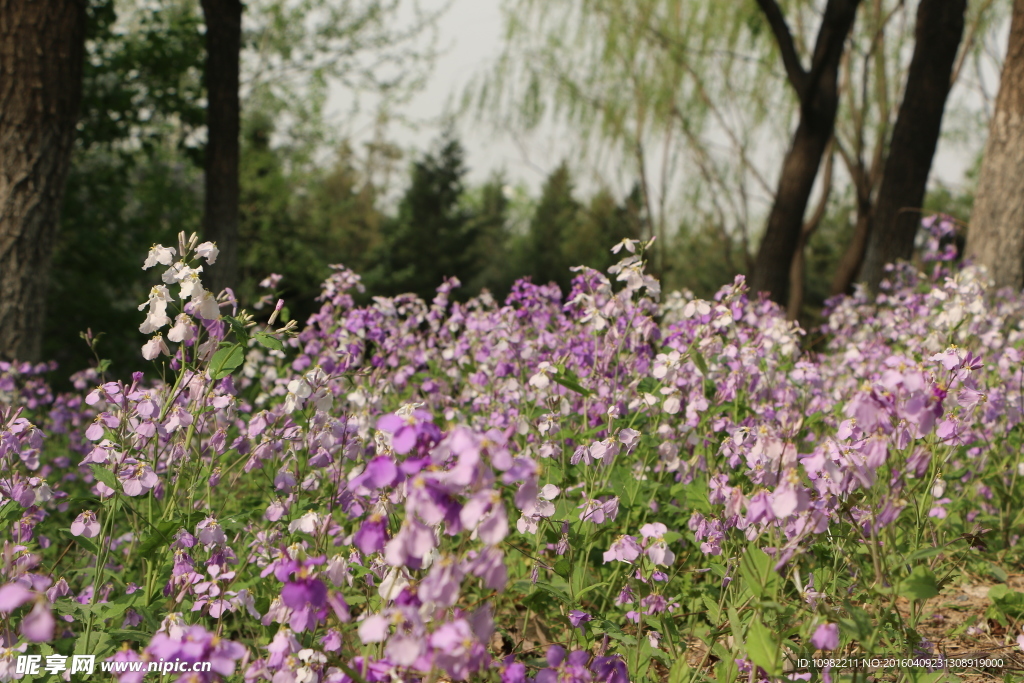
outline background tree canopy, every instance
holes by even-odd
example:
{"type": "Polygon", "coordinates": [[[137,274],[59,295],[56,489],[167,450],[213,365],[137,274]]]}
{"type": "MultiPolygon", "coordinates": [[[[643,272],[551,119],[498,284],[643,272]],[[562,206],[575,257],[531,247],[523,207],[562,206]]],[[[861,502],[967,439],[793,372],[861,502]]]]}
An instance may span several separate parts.
{"type": "MultiPolygon", "coordinates": [[[[493,69],[481,68],[466,95],[461,117],[447,122],[429,149],[409,152],[392,143],[390,123],[404,102],[423,85],[437,54],[437,21],[444,9],[426,11],[412,0],[256,0],[245,4],[238,60],[237,199],[237,236],[222,235],[239,253],[228,283],[244,307],[285,298],[287,315],[303,319],[318,308],[319,284],[337,262],[363,273],[367,297],[411,292],[428,299],[445,277],[458,277],[463,298],[487,289],[500,300],[522,275],[569,290],[573,265],[608,268],[610,246],[625,238],[658,238],[652,264],[667,286],[708,296],[739,273],[748,274],[796,317],[810,322],[828,296],[850,289],[867,255],[909,256],[885,246],[896,230],[912,243],[921,210],[943,210],[968,223],[974,188],[954,193],[933,183],[920,200],[895,180],[914,176],[923,193],[938,137],[983,141],[995,101],[993,93],[972,94],[1003,67],[994,41],[1021,12],[1020,1],[824,0],[716,2],[700,0],[507,0],[507,40],[493,69]],[[489,124],[513,131],[564,125],[576,148],[533,193],[502,172],[474,185],[458,128],[489,124]],[[330,94],[343,93],[350,114],[376,106],[375,132],[357,139],[326,112],[330,94]],[[784,247],[768,259],[779,210],[786,214],[784,247]],[[931,147],[919,124],[899,135],[900,118],[921,123],[927,114],[935,124],[931,147]],[[800,174],[800,201],[790,201],[785,180],[800,174]]],[[[147,290],[136,257],[155,242],[174,243],[177,232],[201,230],[209,216],[209,138],[226,135],[210,127],[209,22],[199,0],[90,0],[82,22],[81,104],[69,154],[44,316],[39,316],[40,358],[54,359],[71,372],[96,362],[80,331],[108,331],[98,350],[121,373],[137,362],[139,344],[131,330],[147,290]]],[[[1007,65],[1003,86],[1020,76],[1007,65]]],[[[1000,91],[1004,109],[1017,101],[1000,91]]],[[[0,356],[19,356],[7,345],[0,356]]]]}

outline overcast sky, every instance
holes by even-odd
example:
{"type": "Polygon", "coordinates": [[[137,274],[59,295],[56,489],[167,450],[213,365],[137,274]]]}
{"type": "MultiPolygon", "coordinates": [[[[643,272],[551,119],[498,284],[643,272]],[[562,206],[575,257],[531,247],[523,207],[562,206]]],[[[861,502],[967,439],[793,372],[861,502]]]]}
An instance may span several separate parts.
{"type": "MultiPolygon", "coordinates": [[[[439,46],[444,50],[426,87],[408,106],[405,115],[423,122],[417,130],[396,127],[390,134],[393,139],[407,149],[426,150],[440,131],[440,120],[450,103],[460,95],[472,77],[481,73],[501,54],[503,35],[502,0],[455,0],[441,20],[439,46]]],[[[483,182],[495,171],[504,170],[509,184],[525,183],[535,194],[547,174],[572,150],[563,132],[549,129],[528,137],[513,140],[512,136],[495,132],[487,123],[467,117],[459,120],[457,130],[466,149],[471,184],[483,182]]],[[[973,151],[979,148],[979,140],[962,143],[943,139],[933,166],[933,176],[948,185],[961,185],[965,170],[973,159],[973,151]]],[[[966,100],[981,101],[961,83],[954,92],[954,99],[962,103],[966,100]]],[[[424,7],[439,6],[443,0],[423,0],[424,7]]],[[[989,73],[989,81],[998,81],[998,72],[989,73]]],[[[1005,51],[1005,39],[1001,35],[1000,46],[1005,51]]],[[[581,184],[587,187],[587,178],[580,178],[581,184]]]]}

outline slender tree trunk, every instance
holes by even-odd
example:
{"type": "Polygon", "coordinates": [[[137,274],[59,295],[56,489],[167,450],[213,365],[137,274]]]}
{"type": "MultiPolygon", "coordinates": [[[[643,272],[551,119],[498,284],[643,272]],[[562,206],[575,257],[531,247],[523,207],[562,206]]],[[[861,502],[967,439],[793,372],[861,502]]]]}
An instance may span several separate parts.
{"type": "Polygon", "coordinates": [[[872,209],[870,199],[857,198],[857,221],[853,227],[853,238],[836,265],[836,273],[833,277],[829,294],[836,296],[842,294],[850,294],[853,287],[853,281],[857,278],[857,274],[860,270],[860,264],[864,262],[864,253],[867,249],[867,240],[868,232],[871,228],[871,213],[872,209]]]}
{"type": "Polygon", "coordinates": [[[966,247],[966,255],[987,268],[997,287],[1012,287],[1018,290],[1024,285],[1024,0],[1014,0],[1008,51],[1003,67],[998,97],[981,168],[966,247]]]}
{"type": "Polygon", "coordinates": [[[84,2],[77,0],[0,0],[0,359],[39,360],[49,271],[66,177],[69,168],[82,89],[82,72],[86,16],[84,2]]]}
{"type": "Polygon", "coordinates": [[[204,238],[217,243],[220,252],[217,263],[209,268],[211,275],[209,286],[218,293],[223,287],[236,285],[238,266],[239,196],[239,134],[240,130],[239,69],[241,42],[241,25],[243,6],[240,0],[202,0],[206,29],[207,60],[206,64],[207,110],[207,141],[205,164],[205,198],[203,222],[204,238]]]}
{"type": "Polygon", "coordinates": [[[829,0],[818,35],[810,71],[804,71],[792,46],[792,39],[778,6],[773,0],[758,0],[776,36],[790,80],[800,99],[800,116],[798,126],[784,160],[775,199],[755,262],[751,284],[752,290],[767,292],[772,300],[784,305],[788,303],[791,264],[800,239],[806,209],[823,156],[833,132],[838,102],[838,72],[847,37],[853,25],[860,0],[829,0]]]}
{"type": "Polygon", "coordinates": [[[940,134],[945,105],[950,90],[952,73],[965,23],[966,0],[921,0],[917,14],[914,51],[907,77],[907,83],[895,126],[868,236],[868,243],[859,277],[872,290],[876,290],[884,275],[884,266],[898,259],[909,259],[913,252],[914,240],[921,221],[920,208],[923,203],[929,174],[940,134]]]}
{"type": "Polygon", "coordinates": [[[806,249],[808,243],[820,225],[826,213],[833,183],[834,154],[831,147],[825,152],[826,164],[822,180],[821,196],[812,215],[802,227],[789,272],[790,286],[787,307],[787,320],[799,320],[804,300],[805,287],[806,249]]]}

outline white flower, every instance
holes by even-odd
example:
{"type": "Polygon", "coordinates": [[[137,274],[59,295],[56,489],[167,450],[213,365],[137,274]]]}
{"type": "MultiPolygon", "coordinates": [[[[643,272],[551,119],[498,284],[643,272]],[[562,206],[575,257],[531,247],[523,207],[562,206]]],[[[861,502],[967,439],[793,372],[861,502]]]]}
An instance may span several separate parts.
{"type": "Polygon", "coordinates": [[[148,301],[142,304],[137,309],[141,311],[149,307],[146,320],[140,326],[140,331],[144,334],[150,334],[170,323],[170,319],[166,314],[167,302],[173,300],[169,292],[166,287],[162,285],[152,287],[148,301]]]}
{"type": "Polygon", "coordinates": [[[289,525],[289,531],[294,533],[297,530],[310,534],[314,534],[322,521],[320,515],[313,511],[310,511],[298,519],[292,521],[289,525]]]}
{"type": "Polygon", "coordinates": [[[216,320],[219,316],[219,306],[214,296],[208,291],[204,290],[197,298],[193,297],[192,301],[198,315],[207,320],[216,320]]]}
{"type": "Polygon", "coordinates": [[[148,269],[158,264],[171,265],[176,251],[174,248],[166,247],[159,245],[153,245],[150,250],[144,263],[143,269],[148,269]]]}
{"type": "Polygon", "coordinates": [[[181,298],[191,297],[194,302],[205,291],[200,280],[200,274],[204,268],[201,265],[194,269],[184,265],[175,275],[176,280],[180,283],[181,288],[180,293],[181,298]]]}
{"type": "Polygon", "coordinates": [[[211,265],[214,264],[219,254],[219,250],[215,243],[207,241],[201,244],[196,247],[196,255],[206,259],[207,264],[211,265]]]}
{"type": "Polygon", "coordinates": [[[619,253],[624,246],[628,252],[635,254],[636,252],[636,245],[641,242],[638,240],[625,238],[611,248],[611,252],[615,254],[619,253]]]}
{"type": "Polygon", "coordinates": [[[142,334],[151,334],[166,325],[170,323],[170,318],[165,314],[166,303],[162,306],[150,309],[144,322],[140,325],[139,330],[142,334]]]}
{"type": "Polygon", "coordinates": [[[192,322],[188,315],[181,313],[175,319],[175,325],[168,331],[167,340],[174,342],[186,342],[191,340],[194,336],[194,331],[192,326],[192,322]]]}
{"type": "Polygon", "coordinates": [[[162,306],[166,309],[166,303],[174,300],[166,286],[159,285],[153,287],[150,292],[148,300],[144,303],[139,305],[137,310],[142,311],[147,307],[162,306]]]}
{"type": "Polygon", "coordinates": [[[147,360],[153,360],[161,353],[170,356],[170,351],[163,339],[162,335],[158,334],[146,343],[142,348],[143,357],[147,360]]]}

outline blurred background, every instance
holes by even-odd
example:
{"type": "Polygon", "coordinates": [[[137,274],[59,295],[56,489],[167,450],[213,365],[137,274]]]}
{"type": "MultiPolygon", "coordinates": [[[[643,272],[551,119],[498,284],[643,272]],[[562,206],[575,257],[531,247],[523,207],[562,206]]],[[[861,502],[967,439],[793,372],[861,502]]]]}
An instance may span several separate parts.
{"type": "MultiPolygon", "coordinates": [[[[929,0],[866,0],[848,3],[857,14],[828,58],[828,26],[838,29],[842,2],[723,0],[252,0],[223,4],[242,16],[237,61],[237,227],[212,236],[234,243],[238,260],[218,281],[231,286],[247,309],[270,291],[259,284],[273,272],[289,316],[302,322],[318,308],[319,284],[338,262],[361,274],[369,297],[413,292],[429,300],[445,275],[461,279],[460,299],[488,290],[500,303],[518,277],[568,288],[574,264],[605,269],[616,260],[608,249],[623,238],[657,238],[649,263],[666,290],[685,288],[704,298],[741,273],[776,271],[786,290],[764,286],[795,320],[813,325],[828,296],[850,290],[871,247],[871,219],[888,210],[878,206],[890,150],[903,143],[894,137],[916,59],[947,62],[948,92],[918,91],[913,104],[938,112],[937,142],[926,155],[924,199],[898,208],[919,224],[922,211],[943,211],[967,225],[1006,48],[1012,8],[1009,0],[961,0],[956,40],[925,50],[915,36],[929,0]],[[795,212],[798,236],[785,259],[760,253],[767,226],[776,220],[789,157],[802,130],[825,118],[809,82],[833,78],[835,119],[819,144],[806,200],[795,212]],[[787,43],[771,8],[785,20],[787,43]]],[[[80,331],[104,332],[98,349],[122,375],[141,361],[138,308],[155,280],[140,264],[152,243],[176,244],[178,231],[207,233],[211,186],[203,172],[211,162],[215,92],[208,23],[216,18],[216,0],[90,0],[86,9],[81,104],[55,241],[39,358],[57,360],[65,375],[95,363],[80,331]]]]}

